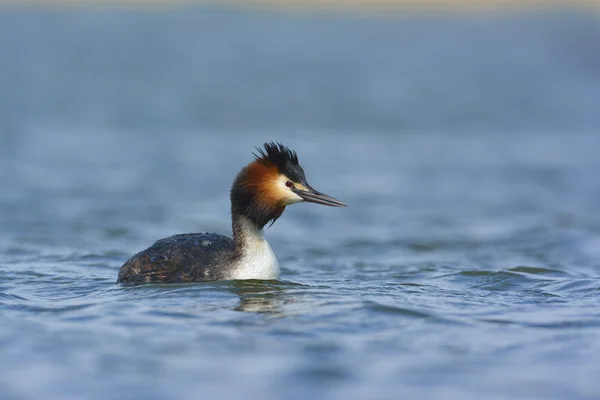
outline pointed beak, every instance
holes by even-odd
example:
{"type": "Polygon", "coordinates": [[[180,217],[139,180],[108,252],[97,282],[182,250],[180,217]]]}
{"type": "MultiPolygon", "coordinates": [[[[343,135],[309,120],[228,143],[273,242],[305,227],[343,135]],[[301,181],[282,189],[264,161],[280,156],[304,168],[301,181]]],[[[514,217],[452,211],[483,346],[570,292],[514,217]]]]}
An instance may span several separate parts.
{"type": "Polygon", "coordinates": [[[311,187],[308,187],[308,190],[297,190],[294,192],[304,200],[304,201],[323,205],[335,207],[347,207],[347,205],[340,201],[332,197],[322,193],[315,190],[311,187]]]}

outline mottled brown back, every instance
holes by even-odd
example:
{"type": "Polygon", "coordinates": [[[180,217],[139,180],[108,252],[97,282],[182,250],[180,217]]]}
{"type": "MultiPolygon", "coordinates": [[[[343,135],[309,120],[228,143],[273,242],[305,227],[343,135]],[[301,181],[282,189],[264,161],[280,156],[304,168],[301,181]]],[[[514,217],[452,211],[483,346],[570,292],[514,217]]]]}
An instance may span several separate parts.
{"type": "Polygon", "coordinates": [[[235,245],[232,239],[224,236],[212,233],[196,233],[192,234],[178,234],[159,240],[147,249],[136,254],[121,267],[118,277],[117,282],[126,284],[153,283],[194,282],[220,280],[227,276],[234,256],[235,245]]]}

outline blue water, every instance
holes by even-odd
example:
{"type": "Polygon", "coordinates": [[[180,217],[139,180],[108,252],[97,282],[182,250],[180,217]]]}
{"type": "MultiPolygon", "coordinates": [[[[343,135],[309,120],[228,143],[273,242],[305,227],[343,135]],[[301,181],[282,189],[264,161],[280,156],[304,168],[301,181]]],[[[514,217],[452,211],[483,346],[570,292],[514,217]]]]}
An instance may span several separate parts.
{"type": "Polygon", "coordinates": [[[155,11],[21,10],[4,8],[0,18],[0,399],[62,399],[318,398],[329,399],[595,399],[600,397],[600,208],[600,25],[597,17],[573,13],[463,17],[326,15],[192,9],[155,11]],[[253,146],[276,139],[297,150],[311,185],[348,203],[347,209],[292,205],[266,234],[282,266],[281,282],[237,282],[121,287],[114,284],[120,265],[134,253],[173,233],[207,231],[229,234],[228,188],[236,172],[252,158],[253,146]]]}

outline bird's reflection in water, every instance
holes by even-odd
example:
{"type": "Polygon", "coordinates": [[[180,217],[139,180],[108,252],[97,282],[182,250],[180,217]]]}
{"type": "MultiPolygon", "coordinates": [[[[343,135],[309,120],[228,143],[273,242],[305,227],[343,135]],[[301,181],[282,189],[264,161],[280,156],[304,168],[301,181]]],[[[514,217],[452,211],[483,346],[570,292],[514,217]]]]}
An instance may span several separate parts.
{"type": "Polygon", "coordinates": [[[286,288],[294,284],[278,281],[247,280],[245,281],[233,281],[229,289],[240,297],[240,301],[234,310],[238,311],[254,313],[262,313],[267,314],[271,317],[285,317],[283,305],[294,300],[286,295],[286,288]]]}

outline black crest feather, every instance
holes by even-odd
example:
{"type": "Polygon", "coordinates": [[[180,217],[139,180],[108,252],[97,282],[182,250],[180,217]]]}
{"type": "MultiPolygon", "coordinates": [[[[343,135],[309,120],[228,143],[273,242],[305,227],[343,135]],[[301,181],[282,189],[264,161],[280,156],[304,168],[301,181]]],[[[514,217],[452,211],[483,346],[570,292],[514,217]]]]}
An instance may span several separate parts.
{"type": "Polygon", "coordinates": [[[276,165],[280,170],[284,170],[289,167],[299,164],[297,153],[279,142],[268,142],[263,145],[263,148],[256,147],[257,153],[253,153],[256,159],[259,161],[276,165]]]}
{"type": "Polygon", "coordinates": [[[303,169],[299,163],[297,153],[279,142],[268,142],[263,145],[263,148],[256,148],[257,152],[253,154],[258,161],[267,165],[271,164],[276,166],[281,173],[294,181],[308,186],[303,169]]]}

